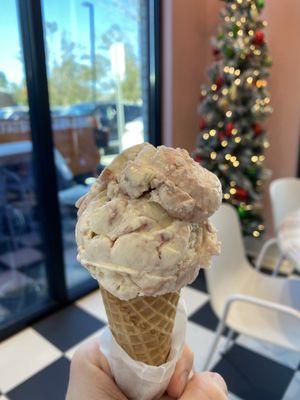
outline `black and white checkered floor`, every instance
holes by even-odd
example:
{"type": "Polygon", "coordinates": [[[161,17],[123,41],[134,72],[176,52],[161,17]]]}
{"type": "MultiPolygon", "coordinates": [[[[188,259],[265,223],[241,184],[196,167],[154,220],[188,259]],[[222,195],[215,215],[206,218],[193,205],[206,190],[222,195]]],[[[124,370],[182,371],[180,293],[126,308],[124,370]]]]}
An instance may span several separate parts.
{"type": "MultiPolygon", "coordinates": [[[[74,352],[80,343],[90,337],[98,334],[100,329],[105,326],[106,320],[104,308],[98,290],[81,299],[74,304],[36,323],[0,344],[0,400],[62,400],[65,396],[68,379],[70,360],[74,352]]],[[[230,399],[259,400],[300,400],[300,353],[296,353],[242,336],[238,336],[235,344],[230,348],[226,354],[221,356],[220,352],[225,341],[225,336],[221,341],[218,354],[214,360],[213,370],[221,373],[227,382],[230,392],[230,399]]],[[[200,371],[209,346],[214,337],[214,333],[218,320],[211,309],[203,275],[202,273],[192,286],[183,290],[183,296],[187,305],[189,320],[187,334],[187,342],[195,353],[195,368],[200,371]]]]}

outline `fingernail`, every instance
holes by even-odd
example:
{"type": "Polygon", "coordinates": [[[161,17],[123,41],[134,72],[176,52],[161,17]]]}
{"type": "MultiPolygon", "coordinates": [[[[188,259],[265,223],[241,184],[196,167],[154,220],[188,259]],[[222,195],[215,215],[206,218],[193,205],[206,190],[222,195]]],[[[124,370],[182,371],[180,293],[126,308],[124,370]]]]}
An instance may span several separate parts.
{"type": "Polygon", "coordinates": [[[219,387],[223,389],[225,393],[228,393],[228,389],[226,383],[223,378],[222,376],[217,373],[213,373],[211,376],[212,379],[216,382],[219,387]]]}

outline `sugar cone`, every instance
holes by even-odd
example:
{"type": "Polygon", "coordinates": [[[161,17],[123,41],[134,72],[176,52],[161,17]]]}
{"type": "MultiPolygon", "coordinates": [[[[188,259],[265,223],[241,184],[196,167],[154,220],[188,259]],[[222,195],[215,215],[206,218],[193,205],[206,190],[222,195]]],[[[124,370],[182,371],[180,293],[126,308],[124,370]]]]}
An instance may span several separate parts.
{"type": "Polygon", "coordinates": [[[155,297],[139,297],[126,301],[122,301],[101,287],[101,291],[111,331],[118,344],[134,359],[145,363],[149,365],[158,366],[166,362],[171,348],[172,332],[174,324],[179,296],[178,292],[169,293],[155,297]]]}

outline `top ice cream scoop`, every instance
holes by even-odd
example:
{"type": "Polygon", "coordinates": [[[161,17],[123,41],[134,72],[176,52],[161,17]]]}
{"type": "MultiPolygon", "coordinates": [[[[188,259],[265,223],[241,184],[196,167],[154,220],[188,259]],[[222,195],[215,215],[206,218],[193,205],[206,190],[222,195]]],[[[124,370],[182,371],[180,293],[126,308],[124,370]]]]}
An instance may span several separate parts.
{"type": "Polygon", "coordinates": [[[220,205],[222,197],[221,185],[217,177],[190,158],[186,150],[169,148],[163,145],[157,148],[147,143],[124,150],[101,174],[87,195],[78,201],[78,220],[76,231],[79,261],[86,266],[103,287],[117,297],[124,300],[147,295],[154,296],[178,290],[195,279],[201,266],[205,267],[210,265],[211,256],[219,253],[219,244],[215,232],[208,219],[220,205]]]}

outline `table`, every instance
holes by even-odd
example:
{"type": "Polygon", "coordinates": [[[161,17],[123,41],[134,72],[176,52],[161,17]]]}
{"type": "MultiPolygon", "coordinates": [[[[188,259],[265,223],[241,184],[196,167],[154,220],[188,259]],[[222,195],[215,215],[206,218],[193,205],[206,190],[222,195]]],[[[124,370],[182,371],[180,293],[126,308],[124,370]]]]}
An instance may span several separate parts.
{"type": "Polygon", "coordinates": [[[283,255],[290,260],[295,263],[296,268],[300,273],[300,208],[286,215],[281,223],[278,232],[278,240],[279,246],[283,255]]]}

